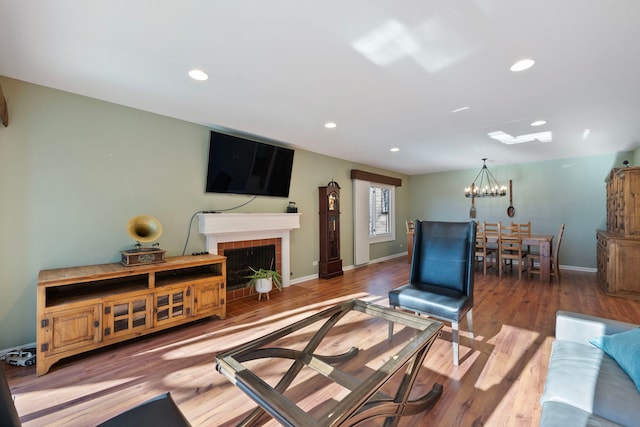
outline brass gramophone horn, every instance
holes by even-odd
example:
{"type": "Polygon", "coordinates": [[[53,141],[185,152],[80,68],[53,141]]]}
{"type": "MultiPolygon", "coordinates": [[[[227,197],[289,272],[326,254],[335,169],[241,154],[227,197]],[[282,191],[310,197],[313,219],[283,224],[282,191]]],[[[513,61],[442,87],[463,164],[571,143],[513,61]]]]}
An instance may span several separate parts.
{"type": "Polygon", "coordinates": [[[163,229],[161,224],[155,217],[148,215],[139,215],[130,219],[127,224],[127,231],[130,237],[139,242],[145,243],[154,241],[158,239],[162,233],[163,229]]]}

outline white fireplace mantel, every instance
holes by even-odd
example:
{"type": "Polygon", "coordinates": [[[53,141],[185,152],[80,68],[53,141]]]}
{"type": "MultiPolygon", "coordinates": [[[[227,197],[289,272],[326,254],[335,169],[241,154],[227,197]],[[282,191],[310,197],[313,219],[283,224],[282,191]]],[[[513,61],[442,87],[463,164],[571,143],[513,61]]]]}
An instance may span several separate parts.
{"type": "Polygon", "coordinates": [[[199,225],[199,233],[205,236],[207,252],[214,254],[218,254],[218,243],[275,238],[281,238],[282,264],[282,283],[284,287],[289,286],[290,278],[290,230],[300,228],[300,213],[214,213],[210,214],[200,213],[198,217],[199,225]]]}

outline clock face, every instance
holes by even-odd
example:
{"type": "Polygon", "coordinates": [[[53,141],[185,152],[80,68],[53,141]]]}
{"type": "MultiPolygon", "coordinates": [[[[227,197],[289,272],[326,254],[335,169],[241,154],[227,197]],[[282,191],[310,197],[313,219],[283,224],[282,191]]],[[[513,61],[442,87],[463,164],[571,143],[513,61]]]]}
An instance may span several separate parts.
{"type": "Polygon", "coordinates": [[[339,206],[338,197],[336,193],[335,192],[331,192],[328,197],[328,210],[332,211],[336,211],[339,210],[339,206]]]}

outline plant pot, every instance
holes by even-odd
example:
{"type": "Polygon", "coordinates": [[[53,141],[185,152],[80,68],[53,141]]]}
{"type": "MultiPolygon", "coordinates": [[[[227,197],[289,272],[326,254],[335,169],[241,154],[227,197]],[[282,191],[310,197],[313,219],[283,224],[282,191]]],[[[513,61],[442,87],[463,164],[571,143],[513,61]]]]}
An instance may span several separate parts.
{"type": "Polygon", "coordinates": [[[255,287],[256,291],[259,295],[258,294],[258,299],[260,299],[262,293],[263,294],[267,294],[267,299],[269,299],[268,293],[272,290],[273,284],[272,279],[270,278],[264,278],[262,279],[258,279],[255,284],[255,287]]]}

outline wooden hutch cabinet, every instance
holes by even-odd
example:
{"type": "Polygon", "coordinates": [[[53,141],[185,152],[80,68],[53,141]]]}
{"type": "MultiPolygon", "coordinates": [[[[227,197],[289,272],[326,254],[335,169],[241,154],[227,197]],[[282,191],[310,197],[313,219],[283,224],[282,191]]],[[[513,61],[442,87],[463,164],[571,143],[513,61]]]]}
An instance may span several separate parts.
{"type": "Polygon", "coordinates": [[[214,316],[224,319],[226,315],[226,258],[218,255],[200,255],[167,258],[166,262],[135,266],[124,266],[120,263],[44,270],[39,273],[37,292],[37,354],[36,375],[44,375],[53,364],[63,358],[205,317],[214,316]]]}
{"type": "Polygon", "coordinates": [[[635,298],[640,298],[640,243],[640,167],[630,167],[628,168],[614,168],[606,178],[606,196],[607,218],[606,222],[607,230],[597,231],[597,259],[598,279],[603,285],[606,292],[611,295],[635,298]]]}

